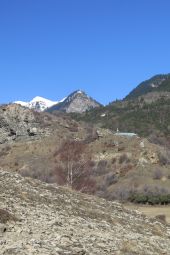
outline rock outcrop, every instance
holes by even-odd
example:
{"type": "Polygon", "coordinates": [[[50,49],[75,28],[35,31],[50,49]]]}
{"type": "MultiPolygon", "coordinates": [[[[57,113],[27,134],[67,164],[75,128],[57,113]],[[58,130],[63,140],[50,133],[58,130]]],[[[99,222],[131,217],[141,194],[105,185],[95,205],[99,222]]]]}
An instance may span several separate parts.
{"type": "Polygon", "coordinates": [[[146,255],[158,255],[162,254],[166,255],[170,255],[170,231],[167,226],[162,224],[158,221],[149,219],[143,215],[136,211],[131,211],[123,208],[119,203],[106,201],[92,196],[74,192],[67,188],[41,183],[40,181],[22,177],[17,174],[14,174],[0,170],[0,241],[1,249],[0,253],[3,255],[60,255],[68,254],[73,255],[79,254],[98,255],[112,254],[117,255],[135,254],[146,255]],[[3,221],[4,217],[1,216],[2,212],[7,215],[3,221]]]}
{"type": "Polygon", "coordinates": [[[48,133],[48,129],[43,127],[43,119],[40,120],[40,114],[30,110],[26,108],[16,104],[12,104],[8,105],[5,105],[0,107],[0,144],[1,144],[15,140],[28,138],[30,140],[34,139],[41,136],[46,136],[48,133]]]}

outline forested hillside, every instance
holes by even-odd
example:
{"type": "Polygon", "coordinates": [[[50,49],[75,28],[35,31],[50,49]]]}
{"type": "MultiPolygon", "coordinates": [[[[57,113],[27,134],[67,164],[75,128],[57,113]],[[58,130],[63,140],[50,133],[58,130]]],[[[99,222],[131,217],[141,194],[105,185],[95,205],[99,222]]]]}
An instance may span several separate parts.
{"type": "Polygon", "coordinates": [[[133,132],[137,134],[142,137],[152,138],[154,142],[162,143],[168,145],[170,140],[170,75],[160,75],[154,77],[138,86],[135,90],[130,93],[124,100],[116,101],[104,107],[100,107],[86,112],[82,114],[72,114],[73,118],[79,121],[91,122],[96,124],[103,128],[110,128],[114,133],[118,129],[122,132],[133,132]]]}
{"type": "Polygon", "coordinates": [[[141,83],[127,95],[125,99],[134,99],[138,97],[146,94],[150,92],[157,91],[170,91],[170,74],[163,75],[163,74],[161,75],[157,75],[141,83]]]}

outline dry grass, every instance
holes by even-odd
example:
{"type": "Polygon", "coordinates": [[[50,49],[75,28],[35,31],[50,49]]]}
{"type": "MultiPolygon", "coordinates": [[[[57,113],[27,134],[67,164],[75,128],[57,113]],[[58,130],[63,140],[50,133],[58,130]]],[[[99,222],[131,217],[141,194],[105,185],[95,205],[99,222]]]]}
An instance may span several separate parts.
{"type": "Polygon", "coordinates": [[[152,218],[160,215],[165,215],[167,223],[169,223],[170,225],[170,206],[141,206],[130,204],[125,205],[126,208],[131,209],[133,210],[134,209],[139,211],[152,218]]]}

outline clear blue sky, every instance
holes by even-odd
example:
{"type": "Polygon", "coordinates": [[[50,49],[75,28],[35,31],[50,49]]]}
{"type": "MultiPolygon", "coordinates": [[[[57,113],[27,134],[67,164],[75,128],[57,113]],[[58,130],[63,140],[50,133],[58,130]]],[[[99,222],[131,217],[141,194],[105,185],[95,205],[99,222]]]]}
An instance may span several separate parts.
{"type": "Polygon", "coordinates": [[[17,100],[29,100],[38,95],[54,100],[60,99],[77,89],[82,89],[97,100],[105,104],[115,99],[124,97],[128,92],[142,81],[158,73],[170,73],[170,0],[0,0],[0,86],[1,90],[0,97],[0,102],[7,102],[17,100]]]}

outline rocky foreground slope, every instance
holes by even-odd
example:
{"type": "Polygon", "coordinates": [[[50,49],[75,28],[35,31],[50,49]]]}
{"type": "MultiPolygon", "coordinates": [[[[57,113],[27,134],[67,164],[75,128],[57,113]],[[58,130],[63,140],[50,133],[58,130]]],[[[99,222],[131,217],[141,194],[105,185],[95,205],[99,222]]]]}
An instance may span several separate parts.
{"type": "Polygon", "coordinates": [[[36,180],[22,177],[18,175],[0,170],[0,254],[7,255],[33,255],[55,255],[72,254],[70,255],[91,254],[101,255],[108,254],[114,255],[123,254],[157,255],[164,254],[170,254],[170,232],[166,226],[155,220],[151,220],[138,212],[126,210],[119,204],[115,202],[110,202],[94,197],[74,192],[69,189],[46,184],[36,180]]]}

